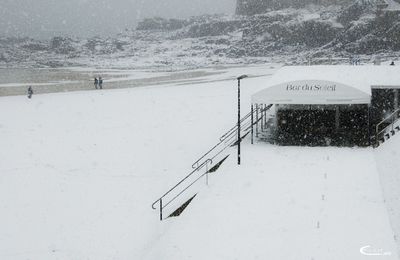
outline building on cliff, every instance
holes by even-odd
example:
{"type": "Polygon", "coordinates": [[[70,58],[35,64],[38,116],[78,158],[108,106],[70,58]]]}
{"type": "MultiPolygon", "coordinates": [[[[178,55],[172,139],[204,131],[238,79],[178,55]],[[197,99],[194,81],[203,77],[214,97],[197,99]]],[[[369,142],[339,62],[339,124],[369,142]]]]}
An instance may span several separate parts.
{"type": "MultiPolygon", "coordinates": [[[[354,2],[354,0],[237,0],[236,14],[241,15],[250,15],[262,13],[266,12],[268,10],[274,10],[291,7],[296,8],[300,8],[310,4],[327,5],[338,4],[342,5],[343,4],[348,4],[354,2]]],[[[361,0],[364,1],[376,1],[374,0],[361,0]]]]}

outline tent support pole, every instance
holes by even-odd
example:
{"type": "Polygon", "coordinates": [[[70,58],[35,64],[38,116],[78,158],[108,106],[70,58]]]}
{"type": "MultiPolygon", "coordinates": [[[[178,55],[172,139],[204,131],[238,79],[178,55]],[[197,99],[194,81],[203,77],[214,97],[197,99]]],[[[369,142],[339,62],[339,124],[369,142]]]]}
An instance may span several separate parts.
{"type": "Polygon", "coordinates": [[[340,109],[339,105],[336,105],[335,120],[335,124],[336,132],[340,131],[339,130],[340,124],[340,109]]]}
{"type": "Polygon", "coordinates": [[[267,106],[265,103],[264,108],[264,125],[266,130],[267,128],[267,116],[266,118],[267,114],[267,109],[266,111],[267,106]]]}
{"type": "MultiPolygon", "coordinates": [[[[370,122],[371,118],[370,119],[371,115],[371,104],[368,104],[368,114],[367,118],[368,122],[367,121],[368,126],[367,124],[368,130],[368,145],[371,146],[371,120],[370,122]]],[[[379,140],[375,140],[376,142],[379,140]]]]}
{"type": "Polygon", "coordinates": [[[258,129],[259,115],[259,106],[260,105],[256,104],[256,138],[258,138],[258,132],[259,134],[258,129]]]}

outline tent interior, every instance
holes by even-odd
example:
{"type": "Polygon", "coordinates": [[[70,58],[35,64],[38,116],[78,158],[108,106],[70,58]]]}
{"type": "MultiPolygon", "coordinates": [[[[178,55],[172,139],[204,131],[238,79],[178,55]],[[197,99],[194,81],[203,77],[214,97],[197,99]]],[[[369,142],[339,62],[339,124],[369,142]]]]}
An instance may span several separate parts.
{"type": "Polygon", "coordinates": [[[272,138],[277,144],[284,145],[330,146],[369,146],[368,105],[278,105],[276,108],[276,122],[272,138]]]}

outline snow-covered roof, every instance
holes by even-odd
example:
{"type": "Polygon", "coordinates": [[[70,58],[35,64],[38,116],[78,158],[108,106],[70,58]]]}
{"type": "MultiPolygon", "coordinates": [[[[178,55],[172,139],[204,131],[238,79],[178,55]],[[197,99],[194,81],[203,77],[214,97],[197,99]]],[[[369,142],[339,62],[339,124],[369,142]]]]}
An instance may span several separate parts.
{"type": "Polygon", "coordinates": [[[252,103],[279,104],[366,104],[370,103],[371,97],[371,88],[400,88],[400,67],[394,66],[361,66],[337,65],[335,66],[291,66],[283,67],[266,82],[266,88],[258,92],[252,96],[252,103]]]}

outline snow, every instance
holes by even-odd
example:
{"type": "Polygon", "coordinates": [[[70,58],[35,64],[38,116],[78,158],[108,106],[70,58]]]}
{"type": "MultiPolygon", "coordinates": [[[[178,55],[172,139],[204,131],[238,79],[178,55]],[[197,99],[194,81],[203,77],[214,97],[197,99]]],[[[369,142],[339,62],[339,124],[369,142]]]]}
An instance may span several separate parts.
{"type": "Polygon", "coordinates": [[[223,68],[224,73],[208,75],[194,85],[181,82],[140,88],[76,92],[36,95],[30,101],[24,96],[0,97],[0,199],[0,259],[25,259],[219,259],[368,259],[358,251],[368,245],[393,253],[384,259],[397,259],[396,248],[379,181],[379,175],[375,161],[375,153],[372,149],[279,147],[261,143],[251,146],[247,140],[243,147],[242,167],[235,166],[234,153],[218,172],[210,176],[210,185],[202,187],[200,193],[181,217],[159,221],[158,212],[151,209],[151,203],[190,171],[192,163],[218,141],[219,136],[234,124],[236,117],[236,75],[247,74],[253,76],[242,81],[242,101],[243,113],[248,113],[251,95],[266,87],[258,81],[266,81],[276,69],[274,65],[267,64],[263,66],[223,68]]]}
{"type": "Polygon", "coordinates": [[[253,146],[247,143],[243,148],[243,164],[239,167],[235,165],[235,160],[231,160],[212,178],[211,185],[200,193],[188,210],[177,220],[168,220],[169,230],[163,234],[155,247],[145,259],[316,259],[368,259],[360,253],[360,248],[369,245],[393,254],[386,259],[397,259],[393,236],[379,184],[379,179],[372,149],[281,147],[259,143],[253,146]]]}
{"type": "Polygon", "coordinates": [[[18,87],[35,86],[50,86],[68,84],[75,84],[79,82],[77,81],[66,80],[62,81],[57,81],[45,83],[10,83],[0,84],[0,88],[7,87],[18,87]]]}
{"type": "Polygon", "coordinates": [[[391,137],[391,139],[383,144],[374,151],[380,176],[380,178],[383,190],[385,201],[387,205],[392,228],[395,234],[395,239],[397,246],[398,254],[400,254],[400,183],[400,176],[399,174],[400,164],[398,147],[400,147],[400,138],[399,134],[395,134],[397,135],[391,137]]]}

